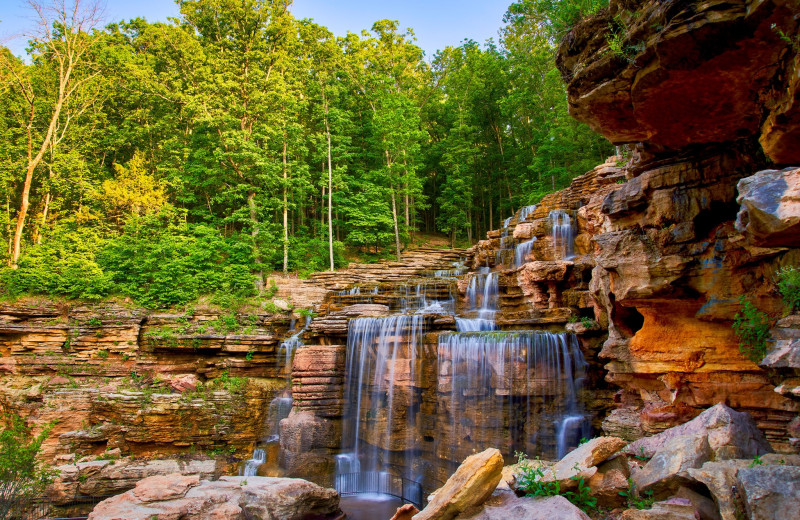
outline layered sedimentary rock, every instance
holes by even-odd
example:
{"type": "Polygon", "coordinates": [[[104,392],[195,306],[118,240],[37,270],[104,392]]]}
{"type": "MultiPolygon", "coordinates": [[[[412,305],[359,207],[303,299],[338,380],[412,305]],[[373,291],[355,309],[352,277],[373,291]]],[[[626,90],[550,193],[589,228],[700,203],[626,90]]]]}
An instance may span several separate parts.
{"type": "Polygon", "coordinates": [[[593,195],[581,210],[585,219],[579,223],[592,235],[594,269],[590,286],[601,324],[608,324],[609,336],[600,355],[608,360],[608,380],[623,388],[617,399],[621,407],[606,420],[606,431],[633,436],[656,432],[692,418],[702,409],[721,401],[752,414],[776,449],[790,450],[788,425],[797,417],[799,403],[774,391],[776,384],[766,373],[741,354],[730,326],[743,294],[769,315],[778,316],[784,308],[773,287],[775,269],[798,262],[796,168],[763,172],[769,158],[780,164],[798,162],[798,120],[796,103],[798,6],[791,1],[633,2],[611,0],[609,8],[578,24],[563,41],[556,61],[567,83],[571,113],[617,144],[626,144],[625,183],[593,195]]]}

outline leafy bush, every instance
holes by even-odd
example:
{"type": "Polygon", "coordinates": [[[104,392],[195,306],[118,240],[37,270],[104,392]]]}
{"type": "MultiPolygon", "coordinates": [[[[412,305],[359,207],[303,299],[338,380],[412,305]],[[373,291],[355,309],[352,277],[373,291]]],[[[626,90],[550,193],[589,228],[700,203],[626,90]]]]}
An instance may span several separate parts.
{"type": "Polygon", "coordinates": [[[41,245],[28,248],[26,254],[21,257],[17,269],[3,268],[0,272],[0,283],[6,295],[16,297],[26,294],[42,294],[94,300],[107,296],[113,290],[113,283],[97,262],[96,253],[103,248],[107,241],[98,231],[90,228],[79,227],[71,221],[57,226],[47,233],[41,245]]]}
{"type": "Polygon", "coordinates": [[[34,498],[41,495],[46,487],[54,478],[55,472],[45,468],[38,462],[36,457],[43,442],[49,435],[52,425],[45,427],[39,435],[34,437],[23,419],[15,415],[7,415],[3,417],[7,425],[0,432],[0,518],[23,518],[20,507],[26,505],[34,498]]]}
{"type": "Polygon", "coordinates": [[[571,477],[577,484],[577,488],[573,491],[562,491],[558,481],[543,481],[546,469],[541,465],[532,465],[527,459],[526,454],[517,452],[518,468],[516,473],[518,485],[525,491],[527,497],[542,497],[562,495],[577,507],[586,512],[596,509],[597,499],[591,495],[591,490],[582,476],[578,475],[571,477]]]}
{"type": "Polygon", "coordinates": [[[744,296],[740,296],[739,301],[742,307],[738,313],[734,316],[733,328],[735,333],[740,340],[739,349],[746,357],[757,364],[767,353],[766,342],[769,337],[770,321],[766,314],[758,310],[752,302],[744,296]]]}
{"type": "Polygon", "coordinates": [[[634,482],[632,478],[628,478],[628,489],[624,491],[620,491],[619,495],[625,497],[629,508],[635,508],[641,510],[651,508],[655,500],[653,491],[649,490],[643,493],[643,496],[637,492],[634,482]]]}
{"type": "Polygon", "coordinates": [[[133,217],[127,222],[123,234],[111,240],[98,256],[98,260],[115,284],[115,288],[119,293],[132,296],[137,302],[149,307],[165,307],[184,304],[197,298],[201,295],[220,291],[239,297],[246,297],[255,294],[254,278],[249,271],[254,262],[252,249],[247,242],[236,237],[223,237],[211,227],[177,222],[163,215],[133,217]]]}
{"type": "Polygon", "coordinates": [[[800,267],[796,266],[786,266],[776,271],[776,281],[780,292],[783,298],[784,302],[789,308],[790,313],[800,309],[800,267]]]}

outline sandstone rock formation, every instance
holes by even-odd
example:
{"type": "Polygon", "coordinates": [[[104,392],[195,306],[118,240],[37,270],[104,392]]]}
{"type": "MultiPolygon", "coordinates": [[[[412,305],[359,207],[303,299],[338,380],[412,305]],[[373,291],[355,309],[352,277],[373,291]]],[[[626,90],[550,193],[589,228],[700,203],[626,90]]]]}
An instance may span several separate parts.
{"type": "Polygon", "coordinates": [[[494,491],[501,479],[501,474],[503,466],[503,457],[497,449],[490,448],[481,453],[468,457],[422,511],[414,516],[414,520],[450,520],[467,509],[485,502],[494,491]]]}
{"type": "Polygon", "coordinates": [[[589,520],[588,516],[562,496],[531,498],[519,498],[510,493],[503,493],[492,497],[480,508],[473,512],[467,512],[457,516],[457,520],[504,520],[513,519],[540,520],[589,520]]]}
{"type": "Polygon", "coordinates": [[[106,500],[97,505],[88,518],[95,520],[150,520],[155,517],[164,519],[209,520],[216,519],[237,520],[293,520],[301,518],[316,518],[322,520],[344,518],[338,506],[339,498],[336,492],[299,479],[286,479],[263,477],[224,477],[218,481],[200,480],[198,476],[167,475],[147,478],[139,482],[133,490],[106,500]]]}

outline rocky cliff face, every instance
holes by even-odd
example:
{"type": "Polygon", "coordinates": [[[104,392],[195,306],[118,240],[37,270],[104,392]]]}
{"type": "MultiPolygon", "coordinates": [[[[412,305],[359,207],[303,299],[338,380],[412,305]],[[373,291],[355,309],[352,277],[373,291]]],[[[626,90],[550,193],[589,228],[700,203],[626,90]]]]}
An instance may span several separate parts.
{"type": "Polygon", "coordinates": [[[557,61],[567,83],[571,113],[627,150],[621,161],[627,181],[611,190],[596,192],[580,211],[585,217],[578,223],[591,237],[591,256],[595,264],[590,285],[601,323],[608,323],[609,336],[600,355],[608,360],[608,380],[624,389],[617,397],[621,407],[606,420],[607,431],[622,435],[649,434],[690,418],[700,410],[721,401],[751,413],[776,449],[791,450],[787,425],[798,416],[798,402],[774,391],[776,381],[741,354],[730,326],[742,294],[774,317],[784,310],[773,284],[774,271],[782,265],[797,265],[800,240],[794,228],[798,201],[793,170],[757,173],[771,162],[783,164],[800,162],[797,91],[799,9],[792,1],[631,2],[611,0],[609,9],[576,26],[562,44],[557,61]]]}

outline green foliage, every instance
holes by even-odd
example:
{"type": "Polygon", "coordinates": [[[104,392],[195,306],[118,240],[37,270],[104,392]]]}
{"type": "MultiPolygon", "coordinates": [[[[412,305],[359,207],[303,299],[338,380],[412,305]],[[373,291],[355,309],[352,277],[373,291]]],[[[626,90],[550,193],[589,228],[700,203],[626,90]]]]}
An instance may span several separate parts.
{"type": "Polygon", "coordinates": [[[524,453],[516,453],[518,461],[516,475],[519,487],[530,497],[542,497],[562,495],[577,507],[586,512],[596,509],[597,499],[591,495],[591,490],[582,477],[577,475],[570,478],[575,481],[577,486],[574,491],[562,491],[558,481],[544,481],[545,471],[545,466],[531,464],[524,453]]]}
{"type": "Polygon", "coordinates": [[[766,342],[769,337],[769,333],[771,322],[766,314],[758,310],[752,302],[744,296],[740,296],[739,301],[741,308],[734,317],[733,329],[740,341],[739,348],[742,353],[749,359],[757,364],[767,353],[766,342]]]}
{"type": "Polygon", "coordinates": [[[791,313],[800,309],[800,267],[796,266],[784,266],[776,272],[776,282],[784,302],[791,313]]]}
{"type": "Polygon", "coordinates": [[[748,466],[750,468],[757,467],[755,466],[763,465],[763,461],[760,456],[761,455],[756,455],[753,460],[748,466]]]}
{"type": "Polygon", "coordinates": [[[649,490],[641,494],[637,492],[633,478],[628,478],[628,489],[624,491],[620,491],[619,495],[625,497],[629,508],[633,508],[641,510],[651,508],[655,500],[653,491],[649,490]]]}
{"type": "Polygon", "coordinates": [[[37,459],[37,455],[43,442],[49,435],[53,424],[46,425],[38,435],[33,436],[31,430],[22,418],[16,415],[3,415],[2,419],[5,424],[0,434],[0,518],[17,518],[22,512],[17,507],[26,505],[34,498],[41,495],[47,486],[57,473],[42,466],[37,459]]]}
{"type": "Polygon", "coordinates": [[[541,480],[545,473],[543,465],[537,465],[531,464],[524,453],[517,452],[518,461],[516,474],[519,487],[526,492],[526,496],[539,497],[555,496],[561,493],[560,484],[556,481],[543,481],[541,480]]]}

